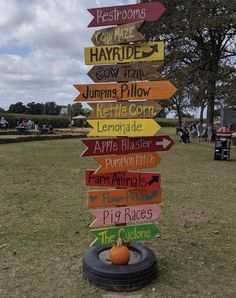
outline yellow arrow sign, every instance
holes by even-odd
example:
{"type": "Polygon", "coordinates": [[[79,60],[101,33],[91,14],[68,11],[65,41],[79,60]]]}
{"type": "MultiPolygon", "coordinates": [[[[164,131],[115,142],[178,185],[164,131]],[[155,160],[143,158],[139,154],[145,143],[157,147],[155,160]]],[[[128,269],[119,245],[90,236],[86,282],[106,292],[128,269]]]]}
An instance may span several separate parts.
{"type": "Polygon", "coordinates": [[[89,132],[88,136],[99,136],[103,137],[122,136],[133,136],[131,137],[140,136],[152,136],[156,134],[161,128],[159,124],[155,120],[151,119],[107,119],[103,120],[87,120],[88,123],[94,128],[89,132]]]}
{"type": "Polygon", "coordinates": [[[164,44],[163,40],[158,42],[140,43],[124,45],[105,46],[86,48],[84,49],[85,63],[86,65],[95,64],[99,64],[120,63],[133,62],[137,61],[138,62],[149,61],[164,60],[164,44]]]}

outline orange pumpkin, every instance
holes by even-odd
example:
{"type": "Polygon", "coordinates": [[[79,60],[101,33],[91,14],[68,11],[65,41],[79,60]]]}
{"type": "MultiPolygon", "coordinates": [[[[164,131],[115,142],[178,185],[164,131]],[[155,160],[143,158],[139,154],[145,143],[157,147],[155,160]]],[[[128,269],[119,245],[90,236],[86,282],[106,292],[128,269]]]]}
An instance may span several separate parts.
{"type": "Polygon", "coordinates": [[[112,264],[119,265],[129,264],[128,263],[130,258],[130,254],[129,250],[127,246],[123,244],[123,242],[121,238],[118,238],[116,242],[112,247],[109,252],[109,258],[112,264]]]}

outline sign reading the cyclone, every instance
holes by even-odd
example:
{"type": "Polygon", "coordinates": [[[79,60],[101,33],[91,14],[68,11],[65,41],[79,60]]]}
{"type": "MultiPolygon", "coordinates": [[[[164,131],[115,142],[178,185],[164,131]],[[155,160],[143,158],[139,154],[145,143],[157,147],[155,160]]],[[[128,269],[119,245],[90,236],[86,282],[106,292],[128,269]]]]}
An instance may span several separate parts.
{"type": "Polygon", "coordinates": [[[148,80],[150,81],[161,80],[163,79],[158,70],[163,64],[163,61],[156,61],[152,62],[145,62],[129,63],[109,65],[94,65],[91,69],[87,74],[94,82],[113,82],[134,81],[139,81],[148,80]]]}
{"type": "Polygon", "coordinates": [[[92,234],[93,234],[97,237],[90,245],[90,246],[99,245],[107,245],[115,243],[116,239],[120,237],[124,242],[147,241],[152,240],[156,237],[159,232],[159,230],[157,226],[153,224],[144,224],[140,225],[133,225],[118,227],[114,227],[98,229],[91,230],[92,234]]]}
{"type": "Polygon", "coordinates": [[[124,100],[166,100],[170,98],[176,91],[175,87],[170,81],[165,80],[165,81],[138,82],[123,83],[101,84],[77,84],[73,86],[80,92],[80,95],[75,98],[75,101],[101,101],[124,100]]]}
{"type": "Polygon", "coordinates": [[[146,3],[135,4],[120,6],[104,7],[88,9],[88,10],[92,15],[95,18],[89,23],[88,27],[106,26],[113,25],[117,25],[130,23],[138,21],[157,21],[164,12],[165,8],[161,3],[158,2],[146,3]]]}
{"type": "Polygon", "coordinates": [[[144,102],[140,101],[142,102],[131,102],[103,103],[89,103],[89,105],[92,109],[92,110],[88,118],[91,119],[105,119],[112,118],[110,119],[131,118],[154,118],[163,108],[155,101],[146,101],[144,102]]]}
{"type": "Polygon", "coordinates": [[[164,44],[163,40],[158,42],[153,42],[145,43],[122,45],[104,46],[85,48],[84,51],[85,60],[85,64],[89,65],[94,64],[101,64],[120,63],[135,62],[149,61],[164,60],[164,44]]]}

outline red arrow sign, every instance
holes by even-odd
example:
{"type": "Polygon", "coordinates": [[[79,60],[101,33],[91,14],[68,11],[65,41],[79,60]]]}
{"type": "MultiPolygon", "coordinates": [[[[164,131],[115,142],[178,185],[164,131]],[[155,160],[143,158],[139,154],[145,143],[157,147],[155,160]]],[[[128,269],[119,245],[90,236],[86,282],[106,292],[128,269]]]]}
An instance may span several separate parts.
{"type": "Polygon", "coordinates": [[[140,206],[126,207],[122,207],[103,209],[92,210],[88,211],[97,218],[89,225],[93,228],[107,226],[107,225],[122,224],[134,222],[141,222],[145,221],[154,220],[159,217],[160,213],[160,208],[156,205],[144,205],[140,206]]]}
{"type": "Polygon", "coordinates": [[[123,154],[143,152],[167,151],[172,147],[174,142],[167,134],[163,136],[139,137],[128,137],[130,138],[124,137],[119,138],[93,139],[85,139],[81,141],[88,147],[80,156],[97,156],[104,155],[123,154]]]}
{"type": "Polygon", "coordinates": [[[152,172],[147,173],[143,172],[123,172],[100,174],[95,174],[95,170],[86,170],[86,185],[89,186],[111,187],[120,188],[131,188],[150,189],[155,190],[160,189],[160,173],[152,172]]]}
{"type": "Polygon", "coordinates": [[[119,6],[106,7],[87,9],[92,15],[95,18],[89,23],[88,27],[106,26],[113,25],[117,25],[130,23],[140,21],[157,21],[164,12],[165,8],[161,3],[157,2],[150,3],[145,3],[129,5],[119,6]]]}

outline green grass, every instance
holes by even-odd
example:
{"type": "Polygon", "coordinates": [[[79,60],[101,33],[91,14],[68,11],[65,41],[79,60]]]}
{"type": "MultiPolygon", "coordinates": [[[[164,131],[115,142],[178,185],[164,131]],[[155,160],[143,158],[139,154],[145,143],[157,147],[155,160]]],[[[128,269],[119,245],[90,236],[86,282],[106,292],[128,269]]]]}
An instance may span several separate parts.
{"type": "MultiPolygon", "coordinates": [[[[87,214],[86,193],[88,189],[85,185],[84,172],[86,168],[97,168],[96,162],[91,158],[79,158],[84,147],[79,139],[68,139],[39,142],[32,142],[0,145],[0,288],[0,297],[50,297],[122,297],[127,295],[110,293],[95,287],[83,279],[82,270],[82,256],[94,238],[89,231],[89,225],[93,219],[87,214]]],[[[153,249],[159,260],[160,269],[158,280],[145,288],[130,294],[126,297],[192,297],[236,297],[235,273],[236,269],[235,259],[236,235],[235,229],[236,221],[235,216],[236,206],[235,202],[236,184],[236,148],[231,148],[232,161],[213,161],[214,145],[195,142],[188,144],[179,143],[173,129],[162,128],[160,134],[171,134],[176,141],[174,147],[168,152],[160,153],[162,160],[157,170],[161,172],[164,195],[161,216],[157,223],[161,231],[160,238],[146,244],[153,249]]]]}

